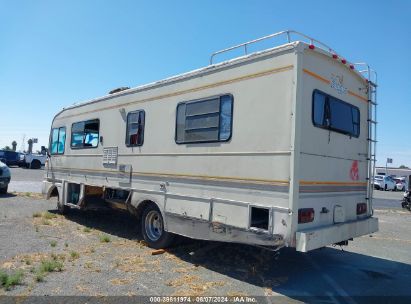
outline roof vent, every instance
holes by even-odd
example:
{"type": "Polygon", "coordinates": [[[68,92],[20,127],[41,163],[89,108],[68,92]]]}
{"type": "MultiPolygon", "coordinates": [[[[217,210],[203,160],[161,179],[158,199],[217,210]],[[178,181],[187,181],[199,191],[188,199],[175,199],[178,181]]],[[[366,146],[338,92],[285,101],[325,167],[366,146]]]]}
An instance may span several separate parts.
{"type": "Polygon", "coordinates": [[[130,87],[120,87],[115,89],[114,89],[110,91],[109,90],[109,94],[113,94],[126,90],[130,89],[130,87]]]}

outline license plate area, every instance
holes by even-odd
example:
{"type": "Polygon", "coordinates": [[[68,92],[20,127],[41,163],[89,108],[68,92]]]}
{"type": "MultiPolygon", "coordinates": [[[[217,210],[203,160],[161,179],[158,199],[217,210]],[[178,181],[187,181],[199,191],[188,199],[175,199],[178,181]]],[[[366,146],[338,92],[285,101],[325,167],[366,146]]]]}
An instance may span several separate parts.
{"type": "Polygon", "coordinates": [[[336,205],[335,207],[334,205],[334,210],[333,219],[334,223],[341,223],[345,222],[345,212],[342,206],[338,205],[336,205]]]}

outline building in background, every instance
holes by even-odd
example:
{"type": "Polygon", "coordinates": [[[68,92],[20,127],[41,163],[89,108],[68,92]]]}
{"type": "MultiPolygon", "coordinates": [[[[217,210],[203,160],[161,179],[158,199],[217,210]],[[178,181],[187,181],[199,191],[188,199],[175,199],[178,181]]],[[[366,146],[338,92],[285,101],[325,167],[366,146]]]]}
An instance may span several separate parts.
{"type": "Polygon", "coordinates": [[[380,175],[388,175],[398,177],[407,176],[411,175],[411,169],[409,168],[397,168],[387,167],[389,168],[383,167],[376,167],[375,170],[375,174],[380,175]]]}

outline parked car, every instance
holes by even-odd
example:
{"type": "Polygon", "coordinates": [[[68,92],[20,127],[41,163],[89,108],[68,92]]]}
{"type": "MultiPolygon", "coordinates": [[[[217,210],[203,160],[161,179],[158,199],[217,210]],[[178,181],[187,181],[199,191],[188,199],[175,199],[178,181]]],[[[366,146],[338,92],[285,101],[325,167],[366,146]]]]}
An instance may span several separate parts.
{"type": "Polygon", "coordinates": [[[405,177],[397,177],[399,178],[394,178],[394,180],[396,183],[396,190],[401,191],[405,191],[406,189],[406,182],[405,177]]]}
{"type": "Polygon", "coordinates": [[[24,165],[26,168],[35,169],[39,169],[43,166],[45,165],[45,161],[47,160],[47,155],[39,154],[26,154],[24,158],[24,165]]]}
{"type": "Polygon", "coordinates": [[[377,175],[374,177],[374,181],[373,183],[375,188],[379,190],[386,190],[384,191],[390,190],[395,191],[396,189],[396,183],[391,176],[377,175]]]}
{"type": "Polygon", "coordinates": [[[11,174],[9,169],[8,166],[4,163],[0,161],[0,193],[3,194],[7,193],[8,187],[8,185],[11,179],[11,174]]]}
{"type": "Polygon", "coordinates": [[[23,157],[25,155],[19,152],[18,152],[6,150],[0,150],[0,160],[8,166],[21,166],[24,164],[23,157]]]}

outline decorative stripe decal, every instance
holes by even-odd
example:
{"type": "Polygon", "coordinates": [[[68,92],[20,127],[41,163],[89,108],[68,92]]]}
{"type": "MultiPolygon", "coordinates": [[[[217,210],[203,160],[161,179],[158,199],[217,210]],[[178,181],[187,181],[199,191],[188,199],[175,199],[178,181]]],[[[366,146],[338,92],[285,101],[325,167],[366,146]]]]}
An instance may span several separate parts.
{"type": "Polygon", "coordinates": [[[171,93],[160,95],[122,104],[104,107],[97,110],[93,110],[87,111],[80,113],[74,114],[58,117],[54,120],[59,120],[65,118],[102,111],[111,109],[120,108],[144,102],[152,101],[181,95],[194,92],[225,85],[249,79],[261,77],[290,70],[295,66],[289,65],[283,67],[272,69],[258,73],[243,76],[215,83],[197,87],[190,89],[183,90],[171,93]]]}
{"type": "Polygon", "coordinates": [[[330,84],[331,82],[331,81],[313,72],[303,68],[303,72],[304,72],[309,75],[327,84],[330,84]]]}
{"type": "Polygon", "coordinates": [[[349,182],[327,181],[300,181],[300,193],[316,193],[339,192],[365,192],[367,188],[367,182],[349,182]]]}
{"type": "Polygon", "coordinates": [[[368,103],[368,102],[367,98],[365,98],[349,90],[348,89],[348,94],[358,98],[363,101],[368,103]]]}
{"type": "Polygon", "coordinates": [[[344,186],[348,185],[361,186],[367,185],[367,183],[365,182],[347,182],[329,181],[306,181],[302,180],[304,181],[300,181],[300,185],[339,185],[344,186]]]}
{"type": "MultiPolygon", "coordinates": [[[[289,186],[289,181],[285,180],[276,180],[256,179],[252,179],[239,177],[211,176],[180,174],[158,173],[144,172],[133,172],[132,175],[135,176],[141,176],[164,177],[192,179],[200,179],[218,181],[231,181],[239,183],[247,183],[268,185],[289,186]]],[[[120,171],[108,170],[89,169],[69,168],[57,167],[53,167],[52,171],[70,171],[87,172],[93,172],[113,174],[117,175],[120,171]]]]}
{"type": "MultiPolygon", "coordinates": [[[[303,72],[325,83],[329,85],[331,82],[331,81],[323,77],[316,73],[311,71],[304,68],[303,67],[303,72]]],[[[361,101],[368,102],[367,98],[364,97],[357,94],[350,90],[347,90],[348,94],[357,98],[361,100],[361,101]]]]}

